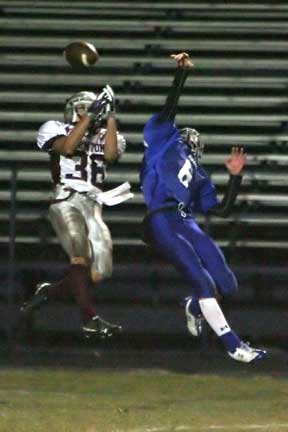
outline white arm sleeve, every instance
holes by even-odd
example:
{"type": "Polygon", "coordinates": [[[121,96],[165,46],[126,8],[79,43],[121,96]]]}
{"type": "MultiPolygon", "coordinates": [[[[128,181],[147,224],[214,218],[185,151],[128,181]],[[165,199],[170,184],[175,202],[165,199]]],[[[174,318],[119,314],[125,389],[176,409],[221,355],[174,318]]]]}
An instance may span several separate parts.
{"type": "Polygon", "coordinates": [[[41,126],[38,132],[37,139],[37,144],[39,148],[47,151],[51,149],[50,148],[46,148],[46,144],[53,138],[59,136],[67,136],[67,131],[64,123],[57,121],[55,121],[51,120],[53,121],[48,121],[41,126]]]}

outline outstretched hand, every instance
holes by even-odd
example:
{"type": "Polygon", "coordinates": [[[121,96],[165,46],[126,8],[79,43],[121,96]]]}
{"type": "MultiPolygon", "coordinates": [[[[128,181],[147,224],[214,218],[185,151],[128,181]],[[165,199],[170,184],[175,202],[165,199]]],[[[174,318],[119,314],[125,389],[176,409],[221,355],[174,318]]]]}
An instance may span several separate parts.
{"type": "Polygon", "coordinates": [[[246,155],[243,148],[236,147],[232,147],[231,156],[225,161],[225,165],[227,169],[231,175],[239,175],[242,171],[246,162],[246,155]]]}
{"type": "Polygon", "coordinates": [[[176,60],[178,67],[185,68],[192,68],[194,65],[188,53],[184,52],[176,54],[171,54],[170,57],[176,60]]]}

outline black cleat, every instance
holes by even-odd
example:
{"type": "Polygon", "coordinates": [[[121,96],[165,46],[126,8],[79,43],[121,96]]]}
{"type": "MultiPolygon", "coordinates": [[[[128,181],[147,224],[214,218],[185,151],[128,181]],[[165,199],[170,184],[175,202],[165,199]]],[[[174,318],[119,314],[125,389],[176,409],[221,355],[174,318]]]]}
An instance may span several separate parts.
{"type": "Polygon", "coordinates": [[[48,289],[51,284],[46,282],[40,284],[38,284],[35,291],[34,295],[31,299],[31,300],[26,303],[24,303],[20,309],[21,312],[23,316],[28,318],[34,311],[35,310],[42,306],[42,305],[48,301],[48,289]]]}
{"type": "Polygon", "coordinates": [[[88,339],[92,337],[103,338],[101,339],[109,338],[113,336],[118,335],[122,332],[122,328],[121,326],[112,324],[104,320],[98,316],[93,316],[82,328],[84,335],[84,337],[88,339]]]}

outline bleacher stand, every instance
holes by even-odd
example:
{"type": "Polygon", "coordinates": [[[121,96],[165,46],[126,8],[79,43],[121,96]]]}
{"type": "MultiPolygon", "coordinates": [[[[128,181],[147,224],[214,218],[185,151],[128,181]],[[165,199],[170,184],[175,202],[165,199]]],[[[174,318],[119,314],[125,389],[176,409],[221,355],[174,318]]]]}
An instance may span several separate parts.
{"type": "MultiPolygon", "coordinates": [[[[179,126],[191,125],[200,131],[205,144],[204,166],[211,174],[221,197],[228,178],[223,162],[231,146],[243,146],[249,157],[240,193],[233,214],[227,219],[198,217],[201,223],[217,241],[235,270],[240,282],[240,291],[230,309],[229,319],[235,322],[240,332],[249,320],[252,337],[268,340],[283,340],[287,335],[287,324],[283,310],[288,304],[288,272],[286,268],[288,253],[288,112],[288,60],[287,56],[288,6],[286,1],[235,0],[231,2],[198,0],[167,1],[80,1],[74,0],[0,1],[0,94],[1,98],[0,117],[1,128],[0,141],[0,230],[1,274],[0,291],[2,312],[9,305],[15,311],[21,298],[33,295],[34,279],[46,277],[53,280],[65,267],[67,260],[58,243],[47,218],[51,187],[47,155],[36,148],[35,138],[39,126],[48,119],[62,119],[64,99],[80,90],[96,91],[108,83],[112,85],[117,97],[120,129],[128,139],[127,150],[120,163],[111,170],[107,184],[111,188],[128,179],[136,196],[131,201],[114,208],[105,208],[105,218],[111,230],[114,241],[114,276],[95,293],[101,308],[110,316],[121,321],[128,335],[186,337],[183,312],[178,306],[178,299],[187,293],[187,288],[172,269],[149,251],[141,239],[141,221],[144,215],[144,205],[139,185],[138,170],[142,155],[142,128],[149,116],[160,108],[172,79],[173,64],[168,54],[184,50],[189,52],[196,65],[187,81],[177,120],[179,126]],[[62,52],[64,47],[73,40],[84,40],[94,43],[101,57],[95,68],[75,70],[65,63],[62,52]]],[[[53,304],[39,314],[36,326],[52,331],[76,332],[78,316],[72,305],[53,304]]]]}

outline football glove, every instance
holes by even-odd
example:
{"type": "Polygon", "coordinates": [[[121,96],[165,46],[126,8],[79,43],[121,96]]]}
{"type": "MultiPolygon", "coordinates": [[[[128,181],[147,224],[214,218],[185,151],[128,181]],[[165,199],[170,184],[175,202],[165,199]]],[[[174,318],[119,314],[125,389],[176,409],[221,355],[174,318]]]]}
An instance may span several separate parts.
{"type": "Polygon", "coordinates": [[[106,85],[103,89],[101,94],[106,98],[108,102],[105,108],[105,117],[107,118],[108,116],[115,115],[116,111],[116,108],[115,97],[113,89],[108,85],[106,85]]]}
{"type": "Polygon", "coordinates": [[[92,103],[88,109],[87,114],[90,118],[92,120],[96,123],[100,123],[102,119],[105,114],[107,106],[109,103],[109,99],[108,101],[107,95],[102,92],[97,96],[96,100],[92,103]]]}

